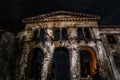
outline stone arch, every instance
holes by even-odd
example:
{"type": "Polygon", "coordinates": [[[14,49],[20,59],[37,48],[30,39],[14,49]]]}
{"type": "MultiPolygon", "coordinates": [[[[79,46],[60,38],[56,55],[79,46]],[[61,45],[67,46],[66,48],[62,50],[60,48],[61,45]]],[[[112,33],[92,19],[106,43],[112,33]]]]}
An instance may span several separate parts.
{"type": "Polygon", "coordinates": [[[41,76],[42,66],[42,62],[44,57],[43,52],[43,50],[39,48],[35,48],[31,50],[30,49],[28,60],[28,65],[27,70],[29,71],[28,74],[29,79],[41,80],[41,76]]]}
{"type": "Polygon", "coordinates": [[[83,46],[85,47],[81,47],[80,50],[81,51],[88,51],[89,56],[90,60],[89,64],[90,68],[90,76],[93,76],[95,73],[97,69],[97,62],[96,53],[94,49],[88,46],[83,46]]]}
{"type": "Polygon", "coordinates": [[[53,65],[52,69],[53,67],[52,71],[53,70],[52,72],[53,76],[52,74],[52,79],[50,79],[48,80],[53,80],[53,79],[56,80],[70,80],[70,64],[69,57],[69,53],[67,49],[63,47],[58,47],[60,48],[56,48],[54,51],[53,58],[52,62],[53,60],[53,65]]]}

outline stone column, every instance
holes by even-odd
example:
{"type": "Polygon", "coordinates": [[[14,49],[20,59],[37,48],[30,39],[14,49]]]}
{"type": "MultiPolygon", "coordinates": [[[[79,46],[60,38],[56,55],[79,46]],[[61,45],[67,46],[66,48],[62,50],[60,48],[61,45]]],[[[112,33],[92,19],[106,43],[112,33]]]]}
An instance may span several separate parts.
{"type": "Polygon", "coordinates": [[[75,43],[73,44],[69,47],[70,59],[70,68],[71,80],[80,80],[80,74],[78,73],[80,73],[79,69],[80,71],[79,66],[79,62],[78,53],[77,44],[75,43]]]}
{"type": "MultiPolygon", "coordinates": [[[[105,77],[106,77],[107,73],[108,74],[106,70],[109,69],[108,65],[109,67],[107,55],[105,51],[104,47],[101,41],[99,40],[97,42],[96,40],[96,45],[98,53],[95,55],[99,56],[97,57],[99,62],[98,65],[99,63],[99,70],[102,76],[105,77]],[[107,66],[106,67],[106,65],[107,65],[107,66]]],[[[95,39],[101,39],[100,38],[100,34],[98,28],[93,28],[93,31],[95,35],[95,39]]]]}
{"type": "MultiPolygon", "coordinates": [[[[102,49],[103,47],[101,41],[96,41],[96,45],[98,52],[96,55],[97,55],[98,61],[100,61],[100,64],[102,64],[101,60],[102,61],[104,62],[103,50],[102,49]]],[[[92,28],[92,31],[93,29],[95,39],[100,39],[100,36],[98,28],[92,28]]]]}
{"type": "Polygon", "coordinates": [[[50,62],[53,57],[54,49],[55,47],[53,43],[51,42],[53,41],[49,41],[45,42],[44,54],[45,52],[46,54],[44,58],[42,69],[41,80],[47,80],[48,73],[48,69],[50,64],[50,62]]]}
{"type": "Polygon", "coordinates": [[[31,41],[33,33],[33,32],[32,28],[29,28],[25,31],[27,31],[27,35],[25,37],[25,41],[31,41]]]}
{"type": "Polygon", "coordinates": [[[69,28],[68,30],[68,34],[70,41],[68,48],[69,49],[70,59],[70,70],[71,80],[79,80],[80,78],[80,73],[79,75],[80,71],[78,70],[80,70],[78,66],[80,65],[78,65],[79,61],[78,56],[78,52],[76,40],[77,36],[77,32],[76,28],[69,28]]]}
{"type": "Polygon", "coordinates": [[[69,28],[68,31],[69,29],[68,34],[69,39],[76,39],[77,37],[77,32],[76,28],[69,28]]]}
{"type": "Polygon", "coordinates": [[[98,51],[98,55],[97,53],[99,59],[100,63],[99,62],[100,66],[104,67],[103,66],[104,60],[105,55],[104,57],[103,52],[104,54],[102,47],[103,49],[101,42],[102,41],[97,41],[96,43],[98,51]]]}
{"type": "Polygon", "coordinates": [[[53,29],[51,28],[47,28],[46,33],[47,40],[53,40],[54,38],[53,29]]]}
{"type": "Polygon", "coordinates": [[[92,28],[92,30],[94,33],[95,39],[100,39],[100,34],[98,28],[96,27],[97,28],[92,28]]]}
{"type": "MultiPolygon", "coordinates": [[[[44,58],[43,65],[42,69],[41,80],[47,80],[48,72],[51,59],[52,60],[55,47],[55,46],[52,40],[54,39],[53,33],[53,29],[51,28],[47,28],[46,31],[46,35],[45,35],[47,39],[46,43],[45,41],[44,53],[46,53],[45,57],[44,58]]],[[[50,25],[48,26],[53,26],[51,25],[50,25]]]]}
{"type": "Polygon", "coordinates": [[[89,29],[91,36],[92,39],[94,39],[95,35],[94,37],[94,33],[91,27],[89,29]]]}
{"type": "Polygon", "coordinates": [[[119,45],[120,43],[120,35],[117,35],[118,41],[117,39],[119,45]]]}

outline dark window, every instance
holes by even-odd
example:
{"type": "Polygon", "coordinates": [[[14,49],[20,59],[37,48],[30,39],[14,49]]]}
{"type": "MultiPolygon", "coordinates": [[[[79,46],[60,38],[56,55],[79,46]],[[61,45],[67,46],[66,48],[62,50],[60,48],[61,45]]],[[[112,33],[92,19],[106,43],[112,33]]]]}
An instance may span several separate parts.
{"type": "Polygon", "coordinates": [[[36,28],[33,32],[33,38],[32,36],[33,39],[31,40],[35,41],[39,38],[37,38],[38,34],[38,30],[36,28]]]}
{"type": "Polygon", "coordinates": [[[41,69],[43,58],[43,51],[41,49],[35,48],[37,49],[33,49],[31,52],[32,55],[31,60],[30,73],[30,79],[39,80],[41,80],[40,74],[41,76],[41,69]]]}
{"type": "Polygon", "coordinates": [[[109,44],[116,44],[117,42],[114,36],[115,35],[107,35],[107,39],[109,44]]]}
{"type": "Polygon", "coordinates": [[[90,32],[88,28],[85,28],[84,30],[84,34],[85,36],[83,37],[87,38],[91,38],[91,36],[90,32]]]}
{"type": "Polygon", "coordinates": [[[67,40],[68,39],[67,30],[68,29],[62,29],[62,40],[67,40]]]}
{"type": "Polygon", "coordinates": [[[44,40],[45,42],[45,29],[42,29],[41,27],[40,32],[39,41],[43,42],[44,40]]]}
{"type": "Polygon", "coordinates": [[[81,60],[80,66],[81,64],[81,76],[84,77],[88,77],[86,76],[90,75],[90,58],[89,53],[90,55],[89,51],[83,50],[81,51],[80,52],[80,60],[81,58],[80,62],[81,60]]]}
{"type": "Polygon", "coordinates": [[[79,40],[84,38],[82,29],[80,28],[78,28],[77,31],[78,38],[79,40]]]}
{"type": "Polygon", "coordinates": [[[60,29],[55,29],[54,32],[54,40],[56,41],[60,40],[60,29]]]}

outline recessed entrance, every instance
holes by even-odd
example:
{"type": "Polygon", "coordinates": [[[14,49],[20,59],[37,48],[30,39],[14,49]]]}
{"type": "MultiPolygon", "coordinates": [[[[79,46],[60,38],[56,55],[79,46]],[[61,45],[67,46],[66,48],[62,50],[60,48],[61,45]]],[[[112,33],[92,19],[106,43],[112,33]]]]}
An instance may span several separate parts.
{"type": "Polygon", "coordinates": [[[53,65],[51,75],[52,76],[51,79],[47,79],[50,80],[70,80],[70,66],[69,62],[70,64],[69,59],[69,54],[67,49],[62,47],[58,48],[56,48],[53,56],[53,64],[52,62],[53,65]]]}
{"type": "Polygon", "coordinates": [[[80,62],[81,74],[80,72],[82,78],[83,77],[90,77],[94,75],[96,70],[97,70],[97,61],[95,52],[92,48],[88,47],[82,47],[79,52],[80,56],[80,62]]]}

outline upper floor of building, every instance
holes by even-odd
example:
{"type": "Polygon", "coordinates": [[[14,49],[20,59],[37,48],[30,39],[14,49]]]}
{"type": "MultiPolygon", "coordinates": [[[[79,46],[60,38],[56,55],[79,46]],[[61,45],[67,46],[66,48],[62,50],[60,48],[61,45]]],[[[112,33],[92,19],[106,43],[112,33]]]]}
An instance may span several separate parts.
{"type": "Polygon", "coordinates": [[[99,25],[98,22],[100,18],[98,15],[93,15],[85,13],[81,13],[65,11],[55,11],[57,12],[53,12],[45,14],[32,17],[24,19],[23,22],[24,22],[26,26],[25,30],[18,35],[19,36],[24,36],[22,37],[26,40],[24,41],[43,42],[50,40],[53,41],[59,41],[74,40],[81,41],[79,40],[92,41],[101,40],[106,43],[113,44],[120,44],[120,25],[99,25]]]}

